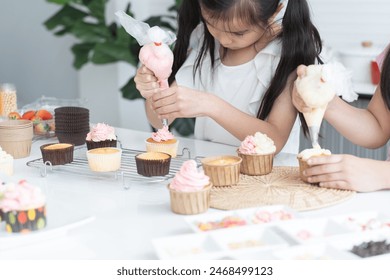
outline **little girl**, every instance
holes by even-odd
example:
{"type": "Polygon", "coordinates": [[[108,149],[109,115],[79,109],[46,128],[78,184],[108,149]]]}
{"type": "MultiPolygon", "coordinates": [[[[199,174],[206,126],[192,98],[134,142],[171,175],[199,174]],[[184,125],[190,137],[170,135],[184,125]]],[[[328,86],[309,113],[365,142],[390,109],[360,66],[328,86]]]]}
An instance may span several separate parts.
{"type": "MultiPolygon", "coordinates": [[[[381,73],[381,80],[366,110],[351,106],[336,97],[329,103],[324,118],[344,136],[352,142],[358,145],[369,148],[377,148],[386,144],[390,138],[390,45],[378,59],[379,64],[384,63],[380,65],[381,73]]],[[[390,189],[390,161],[382,161],[356,157],[351,155],[340,154],[322,157],[314,157],[308,160],[308,164],[313,166],[307,170],[305,176],[309,176],[309,182],[314,183],[318,183],[323,187],[327,187],[349,189],[364,192],[374,191],[384,189],[390,189]]],[[[299,98],[299,95],[294,91],[293,97],[294,103],[298,110],[304,112],[309,109],[302,102],[299,98]]]]}
{"type": "Polygon", "coordinates": [[[296,120],[297,112],[291,102],[291,93],[296,75],[295,71],[298,65],[303,64],[307,65],[318,62],[322,46],[320,36],[311,21],[307,0],[284,1],[276,0],[184,0],[178,13],[178,31],[176,44],[174,50],[174,62],[169,89],[160,91],[156,78],[150,70],[143,66],[138,69],[135,79],[137,88],[146,100],[146,108],[148,119],[155,128],[161,127],[161,119],[169,119],[171,123],[177,118],[196,118],[194,138],[237,146],[247,136],[259,131],[266,134],[274,140],[277,150],[297,154],[299,147],[299,125],[296,120]]]}

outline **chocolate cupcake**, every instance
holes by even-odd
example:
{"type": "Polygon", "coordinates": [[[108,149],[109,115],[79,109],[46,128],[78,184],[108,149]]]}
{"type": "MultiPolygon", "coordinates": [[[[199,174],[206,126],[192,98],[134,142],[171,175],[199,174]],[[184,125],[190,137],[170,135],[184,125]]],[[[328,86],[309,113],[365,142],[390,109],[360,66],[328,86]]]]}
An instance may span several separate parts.
{"type": "Polygon", "coordinates": [[[43,145],[40,147],[42,155],[43,163],[50,162],[52,166],[53,165],[61,165],[69,163],[73,161],[74,144],[64,143],[50,143],[52,144],[47,144],[43,145]]]}
{"type": "Polygon", "coordinates": [[[158,152],[145,152],[135,156],[136,165],[138,174],[149,177],[154,176],[163,176],[168,174],[170,166],[171,156],[170,154],[158,152]]]}
{"type": "Polygon", "coordinates": [[[86,137],[86,142],[87,148],[88,150],[97,148],[106,147],[116,147],[117,145],[117,138],[115,134],[115,129],[112,127],[106,124],[102,123],[95,124],[97,125],[92,126],[90,131],[89,132],[86,137]]]}

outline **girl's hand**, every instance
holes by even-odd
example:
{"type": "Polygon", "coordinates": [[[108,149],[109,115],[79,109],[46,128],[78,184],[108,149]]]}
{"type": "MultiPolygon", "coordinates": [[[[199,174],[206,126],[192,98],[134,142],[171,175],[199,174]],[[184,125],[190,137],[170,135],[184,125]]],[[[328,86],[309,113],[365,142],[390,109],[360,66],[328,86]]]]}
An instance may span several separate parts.
{"type": "MultiPolygon", "coordinates": [[[[294,85],[292,93],[292,102],[293,104],[299,112],[304,113],[311,112],[312,110],[312,108],[307,106],[301,97],[297,90],[295,83],[294,84],[294,85]]],[[[306,72],[307,66],[303,65],[299,65],[301,66],[298,66],[297,71],[298,78],[303,78],[306,74],[306,72]]]]}
{"type": "Polygon", "coordinates": [[[136,84],[136,88],[145,99],[148,99],[152,97],[155,93],[160,91],[159,86],[157,79],[152,71],[145,66],[143,64],[137,71],[134,80],[136,84]]]}
{"type": "Polygon", "coordinates": [[[165,118],[169,119],[173,119],[183,117],[187,118],[194,117],[203,116],[208,107],[210,106],[208,102],[203,102],[204,97],[209,94],[173,84],[170,88],[154,94],[151,99],[151,104],[154,111],[161,119],[165,118]]]}
{"type": "Polygon", "coordinates": [[[383,189],[390,186],[386,186],[385,179],[389,177],[388,172],[389,165],[390,163],[343,154],[335,155],[317,157],[313,157],[308,160],[308,164],[311,165],[304,173],[310,183],[319,183],[320,187],[335,188],[358,191],[361,192],[368,192],[383,189]]]}

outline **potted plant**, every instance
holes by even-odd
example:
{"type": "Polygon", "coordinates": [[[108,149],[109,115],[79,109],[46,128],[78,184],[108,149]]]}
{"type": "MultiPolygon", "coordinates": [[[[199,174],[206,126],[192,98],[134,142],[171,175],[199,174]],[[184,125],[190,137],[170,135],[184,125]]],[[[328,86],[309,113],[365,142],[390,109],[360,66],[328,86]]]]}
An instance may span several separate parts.
{"type": "MultiPolygon", "coordinates": [[[[56,13],[44,22],[45,27],[56,36],[73,35],[78,41],[72,46],[71,50],[74,56],[73,66],[78,70],[88,63],[98,64],[98,65],[118,62],[123,61],[137,67],[139,63],[138,55],[140,47],[136,40],[129,35],[123,28],[123,27],[115,22],[107,23],[105,15],[107,0],[47,0],[45,1],[63,6],[56,13]]],[[[176,12],[182,0],[176,0],[168,10],[171,14],[152,16],[145,20],[151,27],[157,25],[175,32],[176,28],[174,24],[175,18],[171,12],[176,12]]],[[[194,127],[194,119],[178,119],[170,126],[175,128],[177,132],[184,136],[192,134],[194,127]]],[[[123,97],[132,100],[142,97],[135,88],[134,77],[130,77],[127,83],[120,88],[123,97]]],[[[130,2],[124,12],[134,17],[130,2]]]]}

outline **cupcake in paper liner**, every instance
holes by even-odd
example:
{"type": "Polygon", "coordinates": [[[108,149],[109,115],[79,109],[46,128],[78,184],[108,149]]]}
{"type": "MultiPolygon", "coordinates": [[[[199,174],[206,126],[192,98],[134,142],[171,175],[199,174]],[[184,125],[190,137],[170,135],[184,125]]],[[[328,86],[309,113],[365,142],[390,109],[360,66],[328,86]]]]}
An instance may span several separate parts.
{"type": "Polygon", "coordinates": [[[193,160],[188,160],[183,163],[181,167],[169,185],[171,209],[174,213],[188,215],[198,214],[208,211],[210,204],[210,192],[212,185],[208,176],[202,171],[197,169],[197,163],[193,160]]]}
{"type": "Polygon", "coordinates": [[[170,154],[172,158],[175,158],[177,155],[178,146],[179,142],[169,130],[167,126],[164,126],[163,128],[152,134],[152,137],[149,137],[146,141],[146,151],[149,152],[161,152],[170,154]]]}
{"type": "MultiPolygon", "coordinates": [[[[8,176],[12,176],[13,174],[13,172],[14,158],[0,147],[0,174],[4,174],[8,176]]],[[[1,216],[0,219],[1,221],[1,216]]]]}
{"type": "Polygon", "coordinates": [[[242,158],[242,164],[241,162],[240,173],[253,176],[265,175],[272,172],[274,155],[275,155],[276,147],[274,144],[273,140],[266,135],[260,132],[256,132],[253,136],[251,135],[247,136],[241,144],[237,151],[238,156],[242,158]]]}
{"type": "Polygon", "coordinates": [[[87,151],[87,158],[89,166],[92,171],[99,172],[107,172],[116,171],[120,169],[121,165],[121,160],[122,150],[118,148],[108,147],[103,148],[99,148],[93,149],[87,151]]]}
{"type": "Polygon", "coordinates": [[[50,162],[52,166],[53,165],[62,165],[73,162],[74,148],[74,144],[64,143],[51,143],[49,144],[45,144],[40,147],[41,152],[42,156],[43,163],[50,162]]]}
{"type": "Polygon", "coordinates": [[[204,158],[201,160],[204,172],[208,176],[209,176],[213,186],[228,186],[237,184],[239,182],[240,174],[240,166],[243,159],[237,156],[227,155],[220,156],[208,157],[204,158]]]}
{"type": "Polygon", "coordinates": [[[170,154],[158,152],[147,152],[145,153],[141,153],[135,156],[136,166],[138,174],[149,177],[154,176],[163,176],[169,174],[171,158],[170,154]]]}
{"type": "Polygon", "coordinates": [[[303,173],[306,169],[310,167],[307,161],[310,158],[316,156],[331,155],[331,154],[330,150],[319,148],[313,148],[309,149],[306,149],[300,152],[297,156],[297,157],[299,164],[299,169],[300,177],[304,182],[308,182],[307,177],[303,175],[303,173]]]}
{"type": "Polygon", "coordinates": [[[116,147],[117,145],[117,138],[115,134],[115,129],[112,127],[106,124],[102,123],[97,123],[97,124],[91,127],[90,131],[87,135],[86,138],[86,142],[87,148],[88,150],[96,148],[107,147],[116,147]]]}
{"type": "Polygon", "coordinates": [[[3,218],[6,224],[6,231],[10,233],[26,233],[39,230],[45,228],[47,223],[46,216],[46,200],[44,195],[38,187],[33,186],[23,179],[17,183],[3,183],[0,188],[0,208],[3,212],[3,218]]]}

